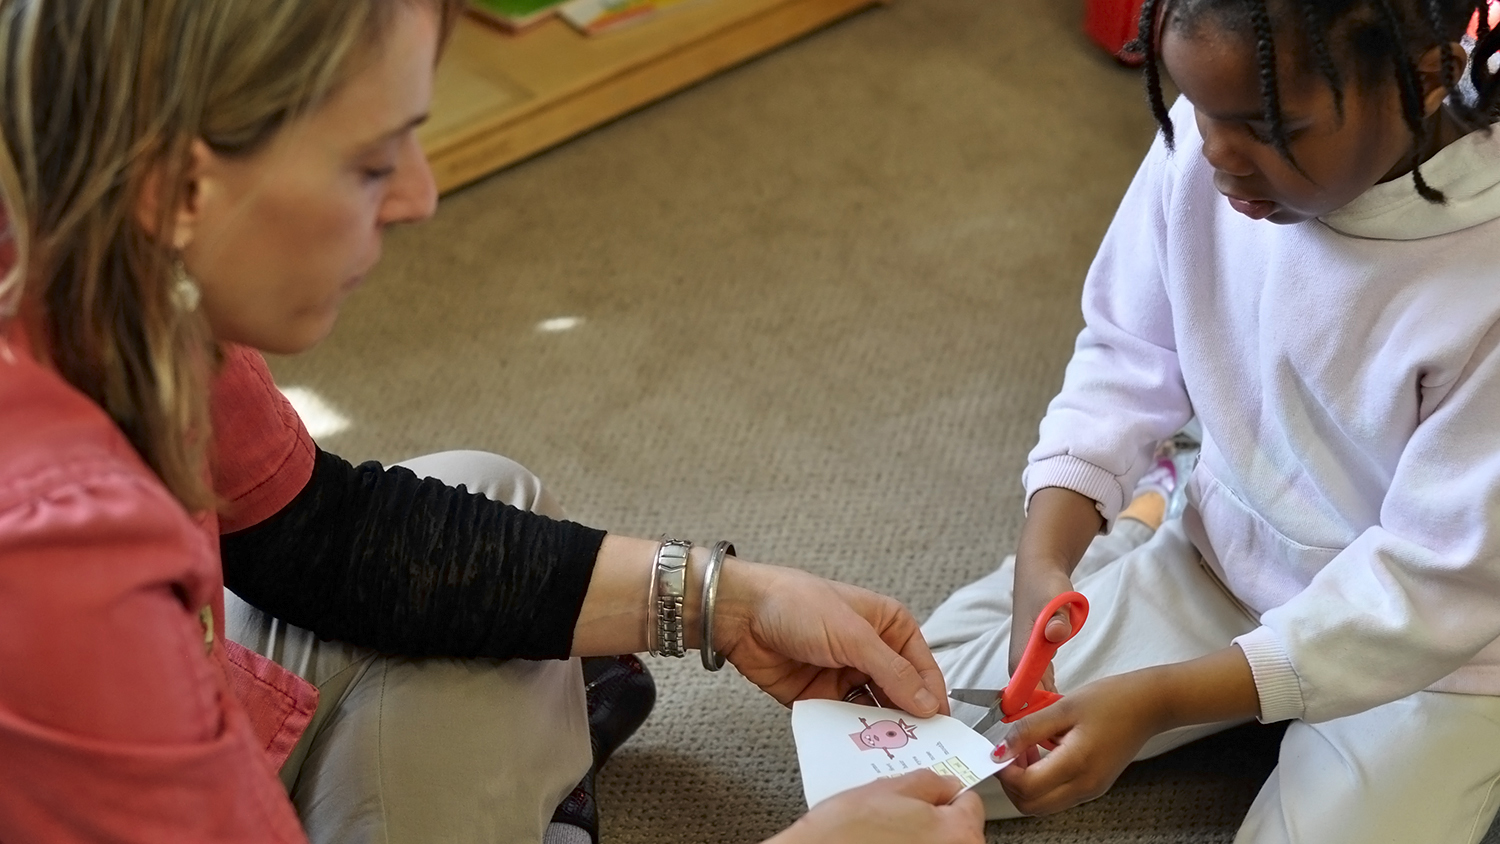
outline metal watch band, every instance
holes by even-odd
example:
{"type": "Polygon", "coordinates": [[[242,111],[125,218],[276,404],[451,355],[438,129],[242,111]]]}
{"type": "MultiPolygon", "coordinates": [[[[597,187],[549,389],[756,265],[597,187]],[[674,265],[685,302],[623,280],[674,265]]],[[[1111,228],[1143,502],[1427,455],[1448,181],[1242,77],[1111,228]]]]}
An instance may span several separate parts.
{"type": "Polygon", "coordinates": [[[655,574],[656,646],[651,653],[672,657],[682,657],[686,654],[684,631],[684,616],[683,612],[688,558],[692,543],[682,540],[666,539],[657,552],[655,574]]]}

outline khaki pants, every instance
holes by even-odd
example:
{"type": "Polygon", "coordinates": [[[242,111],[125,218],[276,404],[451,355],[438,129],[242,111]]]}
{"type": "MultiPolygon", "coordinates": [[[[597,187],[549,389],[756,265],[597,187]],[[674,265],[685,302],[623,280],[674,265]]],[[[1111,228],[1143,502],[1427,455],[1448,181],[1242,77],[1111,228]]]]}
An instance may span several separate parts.
{"type": "MultiPolygon", "coordinates": [[[[1277,768],[1257,796],[1236,838],[1237,844],[1469,844],[1482,840],[1500,804],[1500,697],[1423,692],[1352,716],[1315,724],[1295,720],[1284,735],[1277,768]]],[[[1074,573],[1074,584],[1090,601],[1089,619],[1078,635],[1060,649],[1054,663],[1058,688],[1065,693],[1095,679],[1154,665],[1188,660],[1217,650],[1259,625],[1212,575],[1182,531],[1180,520],[1170,520],[1155,534],[1138,522],[1122,520],[1110,535],[1096,539],[1074,573]]],[[[1014,557],[989,575],[960,589],[933,612],[923,629],[950,688],[1003,688],[1007,683],[1014,557]]],[[[1175,730],[1150,739],[1137,759],[1156,755],[1234,724],[1220,723],[1175,730]]],[[[990,819],[1018,817],[1019,813],[992,778],[977,788],[990,819]]],[[[973,724],[984,710],[954,702],[952,714],[973,724]]]]}
{"type": "MultiPolygon", "coordinates": [[[[281,774],[312,844],[401,844],[423,842],[485,842],[489,844],[538,844],[555,808],[586,773],[592,761],[583,683],[578,660],[536,662],[392,657],[340,642],[320,641],[310,632],[273,619],[226,592],[228,635],[239,643],[269,657],[318,686],[321,696],[316,714],[281,774]]],[[[561,509],[530,472],[507,458],[480,452],[445,452],[402,463],[415,472],[544,515],[562,517],[561,509]]]]}

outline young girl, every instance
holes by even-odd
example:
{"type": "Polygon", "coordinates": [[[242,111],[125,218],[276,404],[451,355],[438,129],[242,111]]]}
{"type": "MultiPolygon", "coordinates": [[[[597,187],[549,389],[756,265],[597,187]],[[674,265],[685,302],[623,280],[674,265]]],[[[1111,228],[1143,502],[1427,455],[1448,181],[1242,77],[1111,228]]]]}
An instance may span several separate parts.
{"type": "MultiPolygon", "coordinates": [[[[1029,511],[1016,556],[939,607],[924,628],[950,687],[1003,687],[1040,610],[1056,594],[1077,587],[1093,604],[1080,635],[1062,647],[1052,667],[1064,700],[1026,719],[1009,752],[1023,754],[986,801],[990,817],[1053,812],[1100,795],[1126,764],[1244,720],[1289,721],[1278,768],[1259,794],[1237,840],[1247,842],[1479,841],[1496,813],[1500,767],[1500,208],[1500,135],[1490,132],[1498,89],[1490,70],[1497,40],[1481,14],[1476,44],[1463,36],[1482,4],[1465,0],[1147,0],[1141,25],[1151,99],[1162,130],[1122,203],[1084,286],[1085,326],[1024,475],[1029,511]],[[1202,453],[1189,481],[1187,511],[1139,546],[1108,533],[1159,443],[1195,414],[1202,423],[1202,453]],[[1170,113],[1163,105],[1157,61],[1183,92],[1170,113]],[[1057,749],[1037,762],[1036,744],[1051,739],[1057,749]]],[[[1046,626],[1054,642],[1069,632],[1061,616],[1046,626]]]]}
{"type": "MultiPolygon", "coordinates": [[[[437,50],[461,2],[447,0],[0,0],[0,182],[16,241],[0,282],[0,840],[7,842],[589,842],[597,831],[569,795],[601,755],[577,657],[694,648],[716,669],[716,652],[778,700],[840,696],[872,679],[894,703],[928,715],[944,708],[941,677],[911,615],[889,598],[713,550],[619,536],[563,521],[535,477],[500,457],[466,452],[429,456],[403,467],[353,466],[318,449],[271,381],[259,351],[302,352],[331,331],[342,304],[378,260],[384,230],[431,215],[436,191],[414,131],[429,112],[437,50]]],[[[777,843],[926,841],[975,844],[982,839],[978,800],[927,772],[847,792],[820,805],[774,839],[777,843]]]]}

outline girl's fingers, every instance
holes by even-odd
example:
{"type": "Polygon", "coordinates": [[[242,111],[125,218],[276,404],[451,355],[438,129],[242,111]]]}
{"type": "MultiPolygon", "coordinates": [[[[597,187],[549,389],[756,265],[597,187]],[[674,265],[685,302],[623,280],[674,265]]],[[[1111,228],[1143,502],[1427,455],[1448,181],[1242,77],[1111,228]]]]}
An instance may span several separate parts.
{"type": "Polygon", "coordinates": [[[1065,609],[1060,610],[1048,621],[1044,631],[1045,638],[1048,642],[1059,643],[1066,641],[1072,632],[1071,620],[1065,609]]]}

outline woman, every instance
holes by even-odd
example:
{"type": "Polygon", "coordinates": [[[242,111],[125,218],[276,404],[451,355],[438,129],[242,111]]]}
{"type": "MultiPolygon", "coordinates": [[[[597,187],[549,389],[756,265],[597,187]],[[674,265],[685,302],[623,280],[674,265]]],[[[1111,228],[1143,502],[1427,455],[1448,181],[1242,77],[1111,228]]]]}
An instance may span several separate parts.
{"type": "MultiPolygon", "coordinates": [[[[921,716],[943,708],[943,682],[911,616],[894,601],[793,570],[747,563],[713,550],[610,535],[529,510],[557,512],[531,475],[493,455],[441,454],[404,467],[352,466],[318,450],[271,384],[258,352],[299,353],[330,332],[342,302],[377,261],[384,228],[431,215],[436,193],[414,132],[428,111],[435,59],[458,4],[452,0],[8,0],[0,3],[5,103],[0,175],[15,237],[13,268],[0,292],[0,760],[0,840],[281,841],[562,841],[572,834],[552,811],[594,764],[577,657],[693,647],[722,655],[777,700],[840,696],[869,681],[891,702],[921,716]],[[651,589],[684,595],[680,617],[648,599],[651,589]],[[677,550],[687,550],[682,582],[672,580],[677,550]]],[[[978,802],[948,781],[925,774],[881,783],[825,802],[774,841],[981,841],[978,802]]]]}

